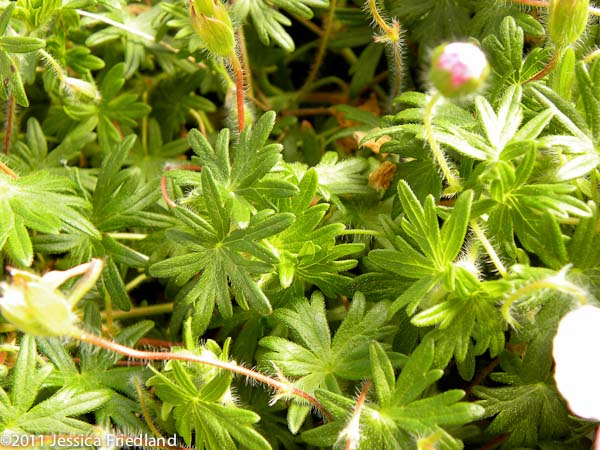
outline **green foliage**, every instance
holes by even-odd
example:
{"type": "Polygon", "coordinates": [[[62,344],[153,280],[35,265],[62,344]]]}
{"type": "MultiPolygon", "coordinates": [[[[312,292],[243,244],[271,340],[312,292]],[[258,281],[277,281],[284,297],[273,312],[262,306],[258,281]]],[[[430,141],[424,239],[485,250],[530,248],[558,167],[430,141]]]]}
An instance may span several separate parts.
{"type": "Polygon", "coordinates": [[[482,408],[475,405],[460,401],[465,393],[459,390],[449,390],[443,393],[422,398],[424,391],[444,374],[441,369],[431,369],[434,352],[433,340],[425,340],[413,353],[406,363],[399,376],[395,377],[392,365],[379,343],[371,343],[370,355],[376,398],[373,404],[366,406],[360,411],[359,422],[345,422],[353,402],[335,393],[328,391],[318,392],[318,397],[333,411],[337,412],[334,422],[304,433],[303,437],[309,442],[320,447],[336,446],[337,437],[354,436],[361,438],[358,429],[361,425],[368,428],[370,432],[367,439],[356,442],[359,448],[374,448],[388,449],[413,447],[415,439],[429,439],[442,449],[450,449],[461,448],[461,444],[450,436],[441,426],[458,425],[470,422],[483,414],[482,408]]]}
{"type": "MultiPolygon", "coordinates": [[[[232,377],[230,373],[208,368],[198,368],[188,369],[179,361],[170,361],[161,372],[154,370],[155,374],[146,384],[154,387],[157,397],[163,402],[162,415],[173,415],[176,429],[186,444],[213,450],[237,448],[236,442],[250,448],[259,450],[271,448],[267,441],[251,426],[261,419],[256,413],[235,406],[230,389],[232,377]]],[[[228,341],[222,350],[214,341],[208,341],[205,348],[199,348],[194,350],[205,357],[207,353],[226,362],[228,351],[228,341]]]]}
{"type": "MultiPolygon", "coordinates": [[[[292,334],[294,341],[275,336],[268,336],[260,340],[260,345],[268,349],[262,356],[265,367],[271,366],[285,376],[294,377],[296,386],[307,392],[312,393],[321,388],[326,388],[335,392],[341,392],[339,380],[360,380],[370,376],[368,352],[368,344],[371,339],[380,339],[393,331],[384,325],[387,307],[386,303],[378,303],[367,312],[364,296],[357,292],[346,316],[332,339],[325,312],[325,304],[323,296],[316,292],[309,301],[301,298],[288,307],[279,309],[274,313],[274,318],[284,324],[292,334]]],[[[309,407],[296,403],[288,410],[288,424],[293,433],[297,432],[309,411],[309,407]]]]}
{"type": "Polygon", "coordinates": [[[599,167],[600,119],[600,69],[598,24],[591,22],[575,44],[586,12],[556,49],[556,16],[549,22],[543,7],[500,1],[445,0],[330,1],[326,0],[196,0],[196,10],[215,10],[235,41],[235,51],[217,57],[204,25],[215,18],[191,19],[189,2],[182,0],[24,0],[0,2],[0,115],[0,287],[0,303],[6,316],[0,319],[0,435],[157,435],[178,437],[184,445],[207,449],[333,449],[589,448],[596,423],[573,418],[553,379],[552,340],[561,317],[581,303],[596,304],[600,291],[599,167]],[[491,74],[477,95],[452,100],[436,95],[427,77],[432,48],[449,41],[478,43],[488,59],[491,74]],[[7,316],[45,319],[39,289],[61,299],[75,288],[73,323],[80,317],[85,338],[104,336],[103,349],[77,341],[19,335],[7,316]],[[93,257],[100,277],[90,280],[82,269],[93,257]],[[43,288],[31,290],[33,274],[45,274],[43,288]],[[184,363],[185,357],[204,358],[204,364],[184,363]],[[384,47],[391,65],[385,72],[384,47]]]}
{"type": "Polygon", "coordinates": [[[24,336],[20,344],[19,354],[12,375],[12,388],[8,393],[0,387],[0,409],[2,413],[0,421],[0,429],[3,434],[20,433],[38,434],[57,433],[66,433],[71,434],[88,433],[92,431],[92,425],[82,420],[76,418],[96,409],[110,400],[110,391],[96,388],[78,389],[68,386],[63,387],[44,400],[36,402],[44,383],[52,372],[53,366],[47,363],[38,368],[38,356],[34,338],[30,336],[24,336]]]}

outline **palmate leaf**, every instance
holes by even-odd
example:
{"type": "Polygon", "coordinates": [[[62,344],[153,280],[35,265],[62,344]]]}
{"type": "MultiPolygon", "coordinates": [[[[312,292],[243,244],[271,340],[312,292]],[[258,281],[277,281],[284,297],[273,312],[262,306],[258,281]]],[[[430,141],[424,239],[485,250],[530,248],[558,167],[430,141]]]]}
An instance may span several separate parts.
{"type": "MultiPolygon", "coordinates": [[[[82,390],[102,390],[109,394],[107,402],[93,412],[96,417],[96,423],[107,428],[116,426],[125,429],[135,429],[149,431],[145,423],[139,417],[141,410],[136,390],[132,379],[137,378],[142,386],[145,380],[150,374],[147,369],[139,366],[125,367],[115,367],[116,363],[121,360],[123,356],[104,350],[99,350],[89,345],[82,345],[79,353],[80,363],[78,368],[60,341],[54,338],[39,338],[38,344],[42,352],[47,356],[57,369],[57,373],[53,375],[63,389],[75,391],[82,390]]],[[[153,323],[149,321],[141,321],[119,331],[115,336],[114,341],[123,345],[132,346],[153,327],[153,323]]],[[[85,321],[87,329],[97,334],[101,333],[101,325],[100,314],[95,304],[87,303],[85,310],[85,321]]]]}
{"type": "Polygon", "coordinates": [[[24,107],[29,106],[29,101],[27,97],[19,68],[15,58],[10,54],[19,53],[30,53],[42,48],[46,45],[45,41],[36,37],[29,37],[12,35],[9,25],[16,4],[10,3],[4,8],[0,17],[0,75],[4,81],[2,88],[0,88],[0,100],[5,101],[11,96],[15,98],[17,104],[24,107]]]}
{"type": "Polygon", "coordinates": [[[263,44],[268,45],[273,42],[289,52],[294,51],[295,45],[292,38],[283,27],[292,25],[290,19],[280,12],[277,8],[281,8],[289,13],[310,20],[313,16],[313,12],[311,8],[325,8],[329,6],[329,0],[273,0],[269,2],[262,0],[242,0],[235,3],[232,11],[232,15],[241,20],[245,20],[248,14],[252,17],[254,26],[259,38],[263,44]]]}
{"type": "Polygon", "coordinates": [[[92,132],[94,125],[90,122],[84,123],[69,133],[61,140],[60,144],[50,149],[47,138],[39,122],[34,118],[30,118],[27,122],[27,128],[24,141],[18,141],[13,144],[7,157],[8,165],[21,174],[26,174],[36,170],[50,170],[57,174],[65,174],[65,164],[78,156],[85,145],[95,140],[96,136],[92,132]]]}
{"type": "MultiPolygon", "coordinates": [[[[223,129],[219,134],[214,148],[198,130],[191,130],[187,139],[196,155],[191,160],[203,168],[210,169],[219,193],[224,200],[232,202],[231,207],[234,220],[243,226],[258,209],[269,208],[274,209],[273,199],[290,197],[299,191],[295,185],[274,174],[274,167],[281,159],[282,145],[274,143],[266,144],[277,117],[274,112],[267,112],[257,122],[243,131],[237,144],[230,149],[229,129],[223,129]]],[[[182,183],[198,186],[198,192],[193,192],[187,201],[196,201],[200,203],[199,207],[209,209],[209,205],[202,205],[202,174],[177,171],[173,171],[168,174],[182,183]]]]}
{"type": "Polygon", "coordinates": [[[443,375],[443,370],[431,369],[434,357],[434,345],[432,340],[426,339],[415,350],[406,362],[399,376],[395,377],[392,365],[381,345],[374,341],[370,346],[370,358],[375,393],[374,398],[363,406],[358,423],[348,422],[348,417],[354,407],[354,401],[333,392],[322,390],[317,391],[317,397],[333,414],[336,421],[303,433],[302,438],[309,443],[321,447],[331,446],[335,449],[344,449],[348,438],[352,438],[356,449],[364,450],[377,448],[384,450],[417,448],[415,441],[420,438],[435,443],[435,448],[444,449],[462,449],[462,442],[449,434],[441,427],[465,424],[481,417],[484,412],[483,408],[473,404],[460,402],[464,395],[464,391],[452,390],[427,397],[424,392],[443,375]]]}
{"type": "Polygon", "coordinates": [[[390,310],[390,315],[409,304],[408,311],[412,315],[427,294],[443,279],[445,288],[450,291],[463,289],[467,286],[473,284],[473,275],[463,268],[453,265],[463,245],[469,220],[473,195],[472,191],[465,191],[458,198],[451,214],[440,229],[434,200],[431,195],[426,198],[423,207],[406,182],[402,181],[398,184],[398,192],[405,214],[400,225],[407,238],[400,235],[395,236],[394,249],[379,249],[371,251],[367,259],[378,268],[386,272],[390,272],[402,277],[416,280],[402,295],[395,300],[390,310]],[[411,242],[415,243],[419,250],[415,248],[411,242]]]}
{"type": "Polygon", "coordinates": [[[323,218],[329,209],[329,205],[324,203],[312,205],[318,191],[318,178],[316,169],[311,169],[304,174],[298,186],[300,192],[290,199],[285,199],[279,202],[279,211],[293,213],[297,219],[289,228],[269,239],[269,244],[276,248],[279,256],[278,270],[280,287],[303,296],[306,286],[315,285],[329,297],[347,293],[351,279],[341,273],[354,268],[359,261],[352,259],[341,259],[351,254],[359,252],[365,247],[361,244],[336,244],[336,239],[345,228],[341,223],[323,224],[323,218]]]}
{"type": "MultiPolygon", "coordinates": [[[[333,338],[327,321],[324,298],[320,293],[314,293],[309,302],[306,298],[298,299],[289,307],[277,309],[272,316],[287,326],[293,336],[293,341],[274,336],[268,336],[260,340],[260,345],[270,350],[262,355],[263,365],[267,368],[274,367],[284,375],[295,378],[294,384],[301,389],[312,394],[316,389],[325,388],[341,393],[339,380],[360,380],[370,375],[368,352],[368,344],[370,340],[383,338],[392,331],[391,327],[384,325],[388,305],[381,301],[368,310],[364,296],[359,293],[355,294],[348,313],[333,338]]],[[[292,432],[296,433],[304,421],[309,411],[309,406],[294,402],[288,413],[288,424],[292,432]]],[[[395,364],[399,363],[399,355],[394,354],[395,364]]]]}
{"type": "Polygon", "coordinates": [[[122,168],[135,141],[135,136],[129,136],[107,154],[101,165],[92,198],[92,208],[90,219],[98,231],[95,235],[85,234],[70,226],[66,234],[56,237],[47,235],[35,238],[36,250],[52,253],[68,253],[70,262],[75,265],[88,261],[91,257],[102,257],[106,259],[102,276],[102,283],[113,304],[120,309],[128,310],[132,305],[123,280],[126,270],[130,268],[144,268],[148,260],[147,256],[112,238],[109,233],[137,227],[149,230],[173,225],[174,221],[169,216],[159,213],[155,206],[161,194],[157,188],[141,176],[139,167],[122,168]]]}
{"type": "MultiPolygon", "coordinates": [[[[209,450],[236,450],[240,444],[251,450],[271,450],[271,445],[252,427],[261,419],[256,413],[236,406],[231,398],[231,388],[232,374],[226,371],[196,365],[187,367],[179,361],[169,361],[161,372],[152,369],[155,374],[146,384],[154,387],[156,396],[163,401],[163,420],[172,415],[177,430],[187,445],[192,445],[209,450]]],[[[214,341],[208,341],[205,347],[193,351],[206,358],[210,356],[227,362],[229,339],[221,350],[214,341]]]]}
{"type": "Polygon", "coordinates": [[[85,104],[78,99],[69,98],[65,100],[64,112],[76,123],[83,122],[89,120],[96,124],[99,144],[103,150],[107,151],[119,143],[124,136],[128,136],[137,125],[137,120],[147,115],[151,108],[146,104],[138,101],[138,97],[135,93],[129,92],[119,93],[125,84],[125,63],[118,63],[109,69],[104,76],[100,87],[101,99],[97,101],[91,101],[85,104]]]}
{"type": "Polygon", "coordinates": [[[475,369],[475,358],[489,350],[491,357],[495,357],[503,350],[505,342],[505,330],[506,326],[500,311],[496,304],[501,293],[510,289],[510,285],[505,285],[501,282],[492,281],[481,283],[470,296],[457,297],[450,295],[440,302],[418,313],[412,318],[411,323],[420,327],[438,326],[427,335],[435,342],[436,351],[435,360],[436,366],[445,367],[453,356],[460,374],[466,380],[472,379],[475,369]]]}
{"type": "Polygon", "coordinates": [[[93,238],[99,237],[99,232],[87,218],[85,212],[91,207],[85,199],[73,194],[77,191],[72,181],[65,177],[53,175],[48,172],[40,170],[14,179],[0,172],[0,214],[2,226],[0,230],[0,250],[4,249],[13,261],[22,266],[29,266],[33,259],[33,252],[31,240],[28,229],[44,233],[57,234],[66,228],[76,230],[86,236],[93,238]]]}
{"type": "Polygon", "coordinates": [[[173,326],[178,329],[182,319],[189,312],[193,317],[193,327],[195,335],[201,335],[207,327],[212,315],[215,301],[220,313],[227,319],[233,314],[229,290],[229,282],[238,304],[246,309],[250,308],[263,315],[271,314],[272,309],[269,301],[254,279],[253,274],[269,272],[277,260],[273,254],[261,241],[284,230],[295,221],[292,213],[275,213],[266,209],[253,216],[246,228],[232,228],[232,201],[222,202],[218,187],[210,169],[206,166],[202,173],[202,188],[208,215],[208,220],[188,209],[180,207],[175,209],[175,214],[186,228],[169,230],[166,235],[183,248],[182,254],[153,264],[150,268],[150,274],[159,277],[175,277],[175,281],[181,285],[187,282],[196,274],[201,272],[200,276],[191,282],[186,289],[176,308],[173,326]]]}
{"type": "Polygon", "coordinates": [[[558,392],[552,379],[552,340],[556,332],[558,320],[571,307],[554,296],[547,296],[545,304],[536,315],[535,320],[513,337],[513,344],[527,342],[526,348],[520,355],[507,349],[500,355],[500,366],[502,371],[491,374],[491,380],[511,386],[497,387],[478,386],[473,389],[473,393],[482,399],[477,403],[485,408],[485,416],[493,419],[485,432],[491,436],[507,433],[508,437],[500,448],[505,449],[534,446],[540,442],[558,440],[569,434],[569,429],[573,424],[565,404],[558,392]]]}
{"type": "Polygon", "coordinates": [[[37,398],[44,383],[52,371],[52,365],[44,365],[38,368],[38,358],[35,341],[32,336],[25,335],[22,339],[16,365],[12,373],[13,385],[8,395],[0,386],[0,434],[24,433],[31,434],[51,434],[55,433],[78,434],[90,433],[93,428],[91,424],[76,418],[100,407],[110,399],[110,390],[94,388],[82,389],[62,388],[41,402],[36,403],[37,398]]]}
{"type": "Polygon", "coordinates": [[[145,180],[155,183],[158,190],[158,183],[157,181],[164,172],[166,164],[171,164],[176,165],[176,158],[183,154],[189,149],[189,145],[185,139],[174,139],[167,143],[163,141],[162,131],[158,121],[154,119],[150,119],[148,125],[148,131],[147,140],[140,142],[138,140],[129,153],[127,164],[141,169],[141,174],[145,180]]]}

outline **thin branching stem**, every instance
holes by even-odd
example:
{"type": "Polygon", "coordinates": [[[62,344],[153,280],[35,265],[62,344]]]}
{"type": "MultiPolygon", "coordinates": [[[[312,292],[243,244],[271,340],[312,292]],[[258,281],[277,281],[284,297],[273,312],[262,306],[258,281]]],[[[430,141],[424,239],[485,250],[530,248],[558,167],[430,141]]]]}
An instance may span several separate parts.
{"type": "Polygon", "coordinates": [[[324,59],[331,34],[336,4],[336,0],[330,0],[329,10],[324,23],[323,30],[314,62],[308,75],[303,85],[299,91],[298,96],[301,97],[306,93],[310,91],[321,67],[324,59]]]}
{"type": "Polygon", "coordinates": [[[72,336],[80,341],[124,355],[130,358],[154,361],[167,361],[174,360],[197,363],[214,367],[229,371],[257,381],[269,386],[284,395],[290,395],[301,398],[309,403],[317,409],[328,421],[332,421],[332,416],[317,399],[308,393],[292,386],[288,383],[272,378],[266,375],[239,365],[232,361],[222,361],[215,359],[204,358],[190,353],[158,352],[137,350],[117,343],[96,335],[80,330],[80,332],[72,336]]]}

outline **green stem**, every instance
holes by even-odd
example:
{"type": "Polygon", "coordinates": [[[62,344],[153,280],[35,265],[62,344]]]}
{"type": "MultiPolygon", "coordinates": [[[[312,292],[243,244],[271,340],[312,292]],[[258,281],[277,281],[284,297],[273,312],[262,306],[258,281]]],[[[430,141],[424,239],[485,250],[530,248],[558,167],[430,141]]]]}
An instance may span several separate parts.
{"type": "Polygon", "coordinates": [[[138,286],[145,281],[150,279],[152,278],[145,274],[141,274],[129,282],[125,285],[125,290],[128,292],[132,290],[138,286]]]}
{"type": "Polygon", "coordinates": [[[67,76],[63,68],[56,60],[52,55],[43,49],[39,49],[38,51],[48,63],[54,70],[61,83],[66,83],[66,78],[67,76]]]}
{"type": "Polygon", "coordinates": [[[450,194],[460,192],[462,188],[458,179],[454,175],[441,149],[434,136],[433,123],[433,119],[435,107],[438,102],[443,96],[437,91],[430,99],[426,107],[424,118],[425,135],[434,157],[448,183],[450,194]]]}
{"type": "Polygon", "coordinates": [[[499,274],[504,278],[506,278],[508,274],[506,269],[498,255],[490,242],[485,235],[483,231],[475,219],[470,224],[477,238],[483,245],[491,260],[499,274]]]}
{"type": "Polygon", "coordinates": [[[501,309],[502,315],[506,321],[509,324],[516,328],[516,323],[510,313],[510,308],[515,301],[524,296],[539,290],[548,289],[553,289],[573,296],[577,298],[581,305],[587,304],[587,295],[583,290],[574,284],[562,278],[559,283],[553,279],[553,276],[545,279],[539,280],[526,285],[518,289],[509,296],[504,302],[501,309]]]}
{"type": "Polygon", "coordinates": [[[116,232],[112,233],[107,233],[108,235],[114,239],[119,240],[142,240],[148,237],[148,235],[143,233],[123,233],[116,232]]]}
{"type": "MultiPolygon", "coordinates": [[[[112,311],[112,318],[116,320],[131,319],[129,318],[143,317],[155,315],[159,315],[168,314],[173,311],[173,303],[166,303],[162,304],[133,308],[128,311],[112,311]]],[[[104,317],[107,315],[103,312],[102,315],[104,317]]]]}

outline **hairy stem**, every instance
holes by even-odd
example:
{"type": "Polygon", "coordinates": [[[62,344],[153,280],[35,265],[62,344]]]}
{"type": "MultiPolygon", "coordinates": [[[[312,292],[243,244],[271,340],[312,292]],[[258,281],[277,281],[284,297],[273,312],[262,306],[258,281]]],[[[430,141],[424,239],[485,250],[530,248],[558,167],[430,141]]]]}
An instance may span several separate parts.
{"type": "Polygon", "coordinates": [[[579,287],[563,278],[557,279],[560,275],[556,277],[551,277],[530,283],[518,289],[509,296],[504,302],[501,309],[502,314],[507,323],[508,323],[514,327],[517,325],[510,313],[510,309],[513,303],[522,297],[533,292],[545,289],[553,289],[573,296],[578,299],[581,305],[587,304],[587,296],[585,291],[579,287]]]}
{"type": "Polygon", "coordinates": [[[479,225],[476,220],[472,220],[470,224],[472,229],[475,234],[477,238],[483,245],[491,260],[499,274],[504,278],[506,278],[508,274],[506,269],[504,265],[492,245],[479,225]]]}
{"type": "Polygon", "coordinates": [[[541,79],[552,71],[558,61],[559,56],[562,52],[562,49],[557,48],[554,53],[552,57],[544,67],[535,75],[526,81],[525,83],[536,81],[541,79]]]}
{"type": "MultiPolygon", "coordinates": [[[[537,7],[549,7],[549,2],[542,0],[510,0],[514,3],[528,6],[537,7]]],[[[600,16],[600,8],[591,6],[588,8],[588,12],[593,15],[600,16]]]]}
{"type": "Polygon", "coordinates": [[[369,390],[373,384],[371,380],[369,380],[364,385],[360,393],[354,408],[348,427],[346,428],[347,438],[345,448],[345,450],[353,450],[359,447],[360,433],[360,418],[365,401],[369,390]]]}
{"type": "Polygon", "coordinates": [[[236,90],[237,117],[238,121],[238,130],[240,134],[245,127],[245,120],[244,97],[244,71],[242,65],[238,56],[235,54],[230,58],[230,62],[234,73],[236,90]]]}
{"type": "Polygon", "coordinates": [[[329,10],[324,22],[323,30],[314,62],[308,75],[303,85],[299,91],[298,96],[301,97],[310,90],[317,76],[324,59],[331,33],[336,5],[336,0],[330,0],[329,10]]]}
{"type": "Polygon", "coordinates": [[[43,49],[39,49],[38,51],[46,61],[54,70],[61,83],[65,83],[67,76],[63,68],[56,60],[52,55],[43,49]]]}
{"type": "Polygon", "coordinates": [[[245,80],[246,93],[251,96],[254,95],[252,79],[252,73],[251,71],[249,57],[247,49],[245,35],[243,29],[243,27],[239,27],[236,33],[237,39],[240,55],[241,62],[245,76],[245,80]]]}
{"type": "Polygon", "coordinates": [[[80,330],[79,333],[72,336],[80,341],[136,359],[156,361],[163,361],[176,360],[188,362],[193,362],[218,368],[229,371],[260,382],[271,387],[281,393],[295,396],[304,399],[321,412],[328,421],[333,420],[330,414],[317,399],[308,393],[292,386],[288,383],[275,379],[263,374],[239,365],[235,362],[204,358],[197,355],[182,353],[145,351],[134,349],[103,338],[99,336],[80,330]]]}
{"type": "Polygon", "coordinates": [[[454,175],[451,168],[434,136],[433,125],[433,119],[435,107],[438,102],[442,97],[440,93],[436,92],[430,99],[426,107],[424,118],[425,135],[434,157],[448,183],[450,192],[453,193],[460,192],[461,186],[458,179],[454,175]]]}
{"type": "Polygon", "coordinates": [[[389,73],[391,74],[389,81],[390,89],[389,98],[390,108],[393,103],[393,100],[401,93],[403,66],[401,40],[386,43],[388,57],[388,61],[390,69],[389,73]]]}
{"type": "Polygon", "coordinates": [[[368,0],[368,4],[369,10],[374,20],[379,27],[383,30],[386,35],[393,35],[393,29],[387,23],[381,15],[378,8],[377,4],[377,0],[368,0]]]}
{"type": "Polygon", "coordinates": [[[156,427],[151,417],[147,407],[142,388],[140,382],[138,378],[134,377],[132,381],[134,385],[140,406],[144,419],[150,430],[155,437],[162,437],[160,432],[156,427]]]}

